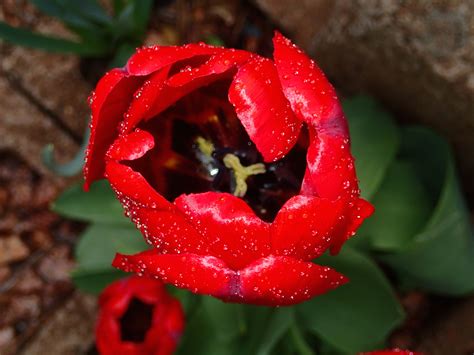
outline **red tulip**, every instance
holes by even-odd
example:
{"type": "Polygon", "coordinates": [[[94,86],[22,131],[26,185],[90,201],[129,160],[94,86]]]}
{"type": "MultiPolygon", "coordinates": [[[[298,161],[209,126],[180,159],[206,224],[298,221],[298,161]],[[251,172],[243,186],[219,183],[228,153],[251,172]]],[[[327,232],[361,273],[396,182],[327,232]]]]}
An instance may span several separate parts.
{"type": "Polygon", "coordinates": [[[335,254],[374,208],[359,196],[359,190],[350,149],[348,127],[335,91],[316,64],[286,38],[277,33],[274,39],[274,61],[245,51],[194,44],[177,47],[151,47],[138,50],[123,69],[113,69],[102,78],[90,100],[92,111],[91,135],[85,168],[86,187],[95,180],[106,176],[130,217],[154,249],[132,256],[117,255],[113,265],[125,271],[149,275],[196,293],[212,295],[226,301],[271,305],[286,305],[301,302],[345,283],[348,279],[334,270],[310,262],[329,249],[335,254]]]}
{"type": "Polygon", "coordinates": [[[173,353],[184,327],[184,315],[180,303],[166,292],[162,282],[148,278],[133,276],[115,282],[107,287],[100,296],[99,302],[100,310],[96,327],[96,342],[99,353],[103,355],[168,355],[173,353]]]}

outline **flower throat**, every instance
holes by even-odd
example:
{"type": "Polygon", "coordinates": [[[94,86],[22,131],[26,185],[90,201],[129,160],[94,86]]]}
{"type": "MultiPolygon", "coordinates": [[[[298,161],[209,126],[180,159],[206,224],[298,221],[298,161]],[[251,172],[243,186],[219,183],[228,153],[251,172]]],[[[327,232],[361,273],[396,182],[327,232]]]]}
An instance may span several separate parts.
{"type": "MultiPolygon", "coordinates": [[[[201,94],[190,96],[163,114],[143,125],[142,129],[155,131],[155,148],[143,158],[151,160],[155,170],[144,174],[148,181],[170,201],[182,194],[199,193],[208,191],[227,192],[245,200],[258,216],[266,221],[272,221],[283,204],[290,198],[299,193],[306,165],[307,136],[304,129],[295,147],[284,158],[272,163],[265,163],[262,157],[240,123],[232,107],[226,100],[210,102],[201,94]],[[165,155],[158,160],[152,156],[165,155]],[[163,146],[166,141],[170,142],[168,147],[163,146]],[[162,171],[156,172],[159,164],[162,171]],[[153,122],[160,122],[159,126],[153,122]]],[[[148,166],[140,163],[139,167],[148,166]]]]}

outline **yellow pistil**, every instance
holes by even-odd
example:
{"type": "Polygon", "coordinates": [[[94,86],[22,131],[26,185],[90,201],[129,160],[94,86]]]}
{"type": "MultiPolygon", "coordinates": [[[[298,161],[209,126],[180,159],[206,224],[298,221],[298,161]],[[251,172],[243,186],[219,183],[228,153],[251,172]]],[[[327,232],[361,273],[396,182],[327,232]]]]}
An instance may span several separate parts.
{"type": "Polygon", "coordinates": [[[225,154],[223,161],[226,167],[232,170],[234,175],[236,185],[233,194],[238,197],[242,197],[246,194],[248,186],[246,182],[247,178],[253,175],[262,174],[266,172],[264,164],[262,163],[253,164],[249,166],[243,166],[237,156],[233,154],[225,154]]]}
{"type": "Polygon", "coordinates": [[[205,156],[210,157],[211,157],[213,152],[214,152],[214,146],[212,142],[200,136],[198,138],[197,136],[196,142],[198,146],[198,148],[205,156]]]}

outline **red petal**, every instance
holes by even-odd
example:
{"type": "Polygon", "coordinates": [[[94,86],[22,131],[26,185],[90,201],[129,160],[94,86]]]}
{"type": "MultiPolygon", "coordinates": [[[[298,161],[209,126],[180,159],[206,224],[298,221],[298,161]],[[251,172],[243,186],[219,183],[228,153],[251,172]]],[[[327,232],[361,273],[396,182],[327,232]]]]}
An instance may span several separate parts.
{"type": "Polygon", "coordinates": [[[167,82],[160,86],[155,93],[155,100],[153,105],[144,117],[146,119],[156,116],[183,97],[199,88],[210,84],[214,82],[225,78],[230,70],[248,60],[250,56],[247,52],[231,50],[227,50],[212,57],[204,64],[196,68],[188,70],[183,67],[182,71],[169,78],[167,82]]]}
{"type": "Polygon", "coordinates": [[[194,254],[160,254],[152,250],[129,256],[117,254],[113,262],[113,266],[127,272],[132,272],[157,278],[181,288],[185,288],[190,290],[195,293],[212,295],[218,297],[229,293],[229,286],[232,274],[223,261],[217,258],[210,256],[202,256],[194,254]]]}
{"type": "Polygon", "coordinates": [[[154,308],[152,325],[151,329],[147,332],[145,341],[147,350],[141,353],[157,355],[168,355],[173,354],[177,344],[179,341],[184,328],[184,314],[181,305],[178,300],[167,297],[169,299],[162,299],[161,304],[157,304],[154,308]]]}
{"type": "Polygon", "coordinates": [[[108,286],[100,296],[100,312],[96,330],[96,341],[101,354],[127,354],[131,355],[150,354],[171,354],[182,332],[184,324],[184,315],[179,302],[166,293],[164,284],[154,279],[133,276],[115,282],[108,286]],[[134,343],[123,340],[120,328],[120,319],[128,309],[132,298],[137,298],[143,302],[153,306],[153,313],[152,324],[146,333],[144,342],[134,343]],[[167,349],[168,353],[161,353],[163,349],[167,349]]]}
{"type": "Polygon", "coordinates": [[[224,48],[215,47],[200,43],[198,44],[189,44],[182,46],[159,46],[145,47],[137,50],[137,51],[129,60],[126,66],[126,70],[132,75],[147,75],[176,62],[196,56],[211,55],[218,53],[225,50],[224,48]]]}
{"type": "Polygon", "coordinates": [[[128,287],[128,277],[127,279],[123,279],[113,283],[106,287],[100,295],[99,300],[99,304],[100,308],[109,314],[110,316],[119,317],[125,312],[128,305],[133,296],[132,289],[128,287]]]}
{"type": "Polygon", "coordinates": [[[150,150],[154,147],[154,138],[149,132],[137,129],[133,132],[129,134],[119,137],[112,145],[107,152],[107,159],[117,161],[128,160],[134,160],[138,159],[144,155],[150,150]]]}
{"type": "Polygon", "coordinates": [[[243,300],[247,303],[266,305],[270,306],[291,305],[302,302],[342,285],[348,281],[346,277],[328,267],[324,267],[310,262],[304,262],[290,257],[280,256],[270,256],[258,260],[240,272],[240,287],[243,300]]]}
{"type": "Polygon", "coordinates": [[[220,53],[212,56],[207,62],[200,66],[195,68],[189,68],[191,69],[184,68],[168,80],[169,85],[174,87],[186,85],[195,80],[201,78],[213,75],[216,75],[224,73],[235,67],[240,66],[249,60],[253,55],[249,52],[241,50],[228,49],[220,53]]]}
{"type": "Polygon", "coordinates": [[[279,255],[291,256],[306,261],[311,260],[323,254],[333,240],[333,229],[338,225],[339,219],[345,208],[345,202],[341,200],[337,200],[333,201],[328,199],[298,195],[288,200],[279,212],[272,225],[272,251],[279,255]]]}
{"type": "Polygon", "coordinates": [[[229,100],[233,105],[242,124],[264,158],[266,162],[278,160],[283,157],[295,144],[301,128],[301,121],[296,118],[291,109],[289,103],[283,95],[277,72],[274,65],[270,60],[262,58],[255,58],[239,69],[229,89],[229,100]]]}
{"type": "Polygon", "coordinates": [[[185,218],[180,210],[176,210],[166,211],[141,208],[135,212],[135,221],[148,242],[162,253],[170,254],[189,253],[203,254],[207,251],[207,247],[204,242],[203,238],[185,218]]]}
{"type": "Polygon", "coordinates": [[[200,87],[207,85],[222,78],[224,74],[235,66],[246,61],[250,57],[250,53],[243,51],[228,50],[211,57],[207,62],[200,66],[189,70],[184,69],[168,79],[169,66],[154,74],[135,94],[135,99],[132,103],[125,117],[125,121],[122,127],[122,132],[127,132],[137,125],[142,120],[146,120],[156,116],[173,104],[181,98],[200,87]]]}
{"type": "Polygon", "coordinates": [[[95,90],[90,97],[90,105],[92,110],[91,129],[91,134],[86,154],[86,162],[84,167],[85,185],[86,190],[92,182],[103,177],[105,167],[104,158],[106,151],[118,135],[118,127],[128,106],[132,96],[135,91],[145,78],[128,77],[126,73],[119,69],[114,69],[106,74],[99,82],[95,90]]]}
{"type": "Polygon", "coordinates": [[[352,237],[365,219],[369,217],[374,211],[374,207],[368,202],[362,199],[357,199],[345,213],[343,217],[339,231],[337,233],[338,238],[334,240],[330,250],[332,255],[336,255],[340,250],[345,241],[352,237]]]}
{"type": "Polygon", "coordinates": [[[139,173],[127,166],[112,161],[107,163],[106,168],[106,176],[128,214],[133,218],[133,214],[136,210],[136,206],[157,209],[172,209],[173,205],[157,192],[153,187],[149,185],[145,178],[139,173]]]}
{"type": "Polygon", "coordinates": [[[120,130],[122,134],[127,133],[132,129],[145,117],[152,107],[157,99],[158,94],[160,93],[164,84],[168,77],[170,67],[168,66],[152,74],[149,79],[145,81],[143,85],[134,94],[134,98],[131,102],[127,112],[124,117],[124,121],[121,125],[120,130]]]}
{"type": "Polygon", "coordinates": [[[317,132],[313,129],[310,129],[310,144],[307,154],[307,173],[304,178],[302,187],[312,185],[318,196],[333,199],[341,197],[357,198],[360,193],[355,172],[354,160],[350,152],[349,140],[340,136],[334,136],[326,134],[326,132],[317,132]]]}
{"type": "Polygon", "coordinates": [[[350,151],[348,127],[335,91],[322,72],[313,61],[287,39],[277,32],[274,38],[274,56],[276,65],[285,95],[291,104],[293,110],[299,118],[306,121],[310,126],[311,142],[307,157],[309,174],[306,174],[303,185],[305,190],[316,190],[319,196],[334,199],[338,197],[347,195],[358,196],[359,192],[353,161],[350,151]],[[307,187],[314,185],[313,189],[307,187]]]}
{"type": "Polygon", "coordinates": [[[269,224],[262,221],[244,201],[232,195],[224,193],[207,192],[198,194],[184,195],[178,197],[174,203],[188,218],[196,227],[201,234],[211,254],[225,261],[230,269],[239,270],[255,260],[269,254],[270,242],[269,224]]]}
{"type": "Polygon", "coordinates": [[[300,119],[305,120],[309,125],[320,127],[326,127],[344,136],[348,136],[347,124],[341,115],[342,110],[334,89],[318,66],[302,51],[288,39],[276,32],[273,40],[274,46],[274,57],[276,66],[285,95],[294,111],[300,119]]]}

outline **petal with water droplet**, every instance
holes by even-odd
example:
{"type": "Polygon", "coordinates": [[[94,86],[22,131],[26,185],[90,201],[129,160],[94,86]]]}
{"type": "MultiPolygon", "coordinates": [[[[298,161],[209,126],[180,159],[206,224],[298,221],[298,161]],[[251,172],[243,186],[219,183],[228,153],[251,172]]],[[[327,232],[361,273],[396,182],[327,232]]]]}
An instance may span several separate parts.
{"type": "Polygon", "coordinates": [[[347,208],[344,214],[344,219],[337,232],[337,238],[335,238],[331,246],[330,250],[332,255],[338,254],[343,245],[347,240],[353,236],[364,220],[374,213],[374,209],[373,205],[368,202],[364,200],[359,198],[352,202],[351,206],[347,208]]]}
{"type": "Polygon", "coordinates": [[[189,289],[195,293],[202,294],[212,295],[216,297],[220,297],[229,293],[229,286],[234,272],[229,269],[222,260],[211,256],[202,256],[194,254],[160,254],[153,250],[129,256],[120,254],[117,254],[113,262],[113,266],[126,272],[132,272],[152,277],[158,278],[177,287],[189,289]]]}
{"type": "Polygon", "coordinates": [[[176,253],[194,253],[203,255],[208,252],[209,247],[202,236],[177,208],[169,210],[160,210],[145,208],[138,208],[133,217],[138,221],[137,225],[147,241],[151,244],[158,250],[163,253],[171,254],[176,253]]]}
{"type": "Polygon", "coordinates": [[[242,124],[259,151],[267,162],[278,160],[286,155],[296,142],[301,128],[301,122],[293,113],[289,103],[283,94],[277,72],[274,65],[270,60],[258,57],[250,61],[238,70],[229,89],[229,100],[233,105],[242,124]]]}
{"type": "Polygon", "coordinates": [[[133,132],[129,134],[121,136],[111,145],[106,155],[108,160],[116,161],[129,160],[133,160],[138,159],[144,155],[150,150],[154,147],[154,139],[152,135],[146,131],[137,129],[133,132]]]}
{"type": "Polygon", "coordinates": [[[348,281],[346,277],[332,269],[328,267],[322,266],[309,262],[304,262],[290,257],[280,256],[270,256],[258,260],[240,272],[240,291],[243,299],[248,303],[272,306],[291,305],[305,301],[315,296],[320,295],[342,285],[348,281]]]}
{"type": "Polygon", "coordinates": [[[104,76],[99,82],[90,100],[92,112],[92,116],[90,125],[91,133],[88,146],[86,152],[86,159],[84,168],[85,186],[86,190],[92,182],[103,177],[105,166],[104,158],[107,150],[118,135],[119,124],[130,102],[134,92],[143,83],[144,77],[129,77],[123,70],[117,69],[113,69],[104,76]]]}
{"type": "Polygon", "coordinates": [[[269,225],[256,216],[252,209],[241,199],[226,193],[207,192],[198,194],[183,195],[177,198],[174,203],[187,217],[203,237],[211,255],[218,257],[225,261],[229,268],[238,270],[259,258],[269,254],[270,248],[270,230],[269,225]]]}
{"type": "Polygon", "coordinates": [[[338,99],[334,89],[318,66],[304,53],[289,40],[277,32],[274,38],[274,56],[277,70],[286,97],[289,101],[293,110],[299,118],[307,122],[310,129],[310,145],[307,156],[308,169],[304,179],[303,186],[306,191],[315,190],[318,196],[335,199],[341,196],[359,196],[358,185],[352,156],[350,150],[348,126],[338,99]],[[308,187],[314,185],[312,189],[308,187]]]}
{"type": "Polygon", "coordinates": [[[168,78],[170,66],[166,66],[160,70],[153,73],[134,94],[133,98],[121,124],[120,130],[122,134],[127,133],[141,122],[152,108],[160,92],[162,92],[163,85],[168,78]]]}
{"type": "Polygon", "coordinates": [[[226,49],[203,44],[189,44],[182,46],[157,46],[145,47],[138,49],[136,53],[130,57],[126,65],[126,69],[129,74],[140,76],[147,75],[179,61],[197,56],[209,56],[226,50],[226,49]]]}
{"type": "Polygon", "coordinates": [[[335,236],[332,230],[337,226],[340,215],[344,212],[346,205],[342,199],[334,200],[299,195],[289,199],[281,209],[273,222],[271,231],[272,239],[272,251],[278,255],[282,255],[291,256],[305,261],[309,261],[323,254],[329,247],[335,236]]]}
{"type": "Polygon", "coordinates": [[[159,209],[168,209],[173,208],[172,204],[169,202],[162,196],[151,186],[149,184],[143,176],[128,166],[111,161],[106,164],[106,176],[125,209],[129,214],[133,212],[137,205],[143,207],[159,209]]]}

